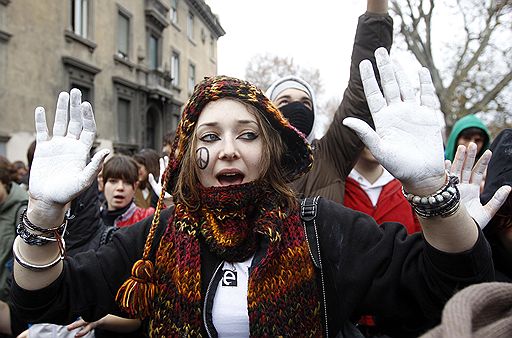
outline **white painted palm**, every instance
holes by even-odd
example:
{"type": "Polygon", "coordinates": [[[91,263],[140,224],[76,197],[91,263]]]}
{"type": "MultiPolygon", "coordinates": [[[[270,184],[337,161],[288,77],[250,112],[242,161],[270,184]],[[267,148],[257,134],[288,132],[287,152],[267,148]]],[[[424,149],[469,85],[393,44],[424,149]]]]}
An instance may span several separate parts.
{"type": "Polygon", "coordinates": [[[392,63],[386,49],[380,48],[375,51],[375,55],[383,89],[383,94],[380,90],[371,64],[369,60],[363,60],[360,64],[360,71],[365,94],[375,125],[375,131],[364,121],[354,118],[346,118],[343,122],[346,126],[354,130],[379,162],[395,177],[401,181],[407,191],[417,195],[426,195],[434,192],[445,183],[444,153],[441,133],[435,110],[437,99],[429,72],[425,67],[419,71],[420,87],[420,102],[417,102],[414,91],[403,70],[396,64],[392,63]]]}
{"type": "Polygon", "coordinates": [[[53,136],[49,135],[44,108],[38,107],[35,111],[36,139],[37,143],[31,168],[30,176],[29,191],[31,199],[49,205],[63,205],[69,202],[88,187],[96,177],[104,158],[108,155],[108,150],[100,150],[87,165],[88,156],[96,135],[96,126],[91,105],[87,102],[81,102],[81,92],[77,89],[72,89],[70,93],[62,92],[58,98],[53,131],[53,136]],[[68,110],[69,112],[69,125],[68,122],[68,110]]]}

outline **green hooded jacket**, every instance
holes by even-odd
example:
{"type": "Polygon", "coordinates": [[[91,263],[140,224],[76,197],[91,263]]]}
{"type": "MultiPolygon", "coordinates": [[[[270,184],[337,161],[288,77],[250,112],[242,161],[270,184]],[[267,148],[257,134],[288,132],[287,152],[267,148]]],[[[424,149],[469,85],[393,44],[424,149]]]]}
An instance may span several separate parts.
{"type": "Polygon", "coordinates": [[[478,117],[473,114],[471,114],[463,117],[457,121],[454,125],[450,134],[448,138],[446,147],[445,152],[445,158],[451,161],[453,161],[458,144],[457,143],[459,136],[463,130],[470,128],[478,128],[482,130],[486,136],[483,147],[477,155],[478,159],[489,146],[490,142],[490,134],[488,129],[478,117]]]}
{"type": "Polygon", "coordinates": [[[17,184],[12,181],[10,191],[5,200],[0,205],[0,300],[7,301],[8,294],[7,279],[11,272],[7,269],[6,264],[12,257],[12,247],[14,239],[16,235],[17,213],[21,210],[20,207],[26,207],[28,198],[27,191],[17,184]]]}

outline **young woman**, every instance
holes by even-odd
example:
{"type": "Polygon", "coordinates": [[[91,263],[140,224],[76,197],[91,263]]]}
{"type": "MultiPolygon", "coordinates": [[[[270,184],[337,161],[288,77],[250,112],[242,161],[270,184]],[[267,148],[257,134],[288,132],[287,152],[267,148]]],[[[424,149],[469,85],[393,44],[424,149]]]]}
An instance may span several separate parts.
{"type": "Polygon", "coordinates": [[[127,315],[144,319],[150,336],[317,336],[355,333],[350,321],[362,312],[376,314],[388,324],[385,329],[417,333],[437,323],[444,303],[455,291],[468,284],[491,280],[493,276],[490,250],[479,228],[459,201],[455,180],[445,174],[441,137],[432,106],[434,91],[428,71],[421,71],[421,104],[415,103],[413,90],[399,71],[393,70],[386,49],[378,49],[376,55],[385,95],[380,93],[370,61],[361,62],[361,75],[377,132],[355,119],[343,122],[356,131],[388,171],[401,180],[414,208],[422,217],[423,235],[408,236],[401,224],[389,223],[378,227],[371,218],[324,199],[316,200],[317,219],[306,227],[301,220],[299,203],[287,183],[305,173],[312,165],[311,147],[256,87],[244,81],[222,76],[207,78],[197,85],[182,115],[165,177],[166,185],[173,187],[174,207],[162,211],[162,197],[152,222],[140,222],[116,232],[111,243],[94,252],[87,252],[65,260],[60,228],[64,215],[64,205],[92,181],[106,152],[99,152],[86,167],[82,157],[93,143],[95,126],[91,105],[81,102],[79,90],[71,90],[69,128],[66,119],[69,96],[62,92],[58,99],[53,138],[48,136],[43,108],[36,108],[37,147],[31,177],[29,211],[23,225],[32,236],[18,237],[13,246],[16,259],[12,299],[20,311],[31,320],[44,320],[65,323],[78,314],[87,321],[94,321],[109,313],[127,315]],[[416,199],[435,198],[429,206],[416,199]]]}

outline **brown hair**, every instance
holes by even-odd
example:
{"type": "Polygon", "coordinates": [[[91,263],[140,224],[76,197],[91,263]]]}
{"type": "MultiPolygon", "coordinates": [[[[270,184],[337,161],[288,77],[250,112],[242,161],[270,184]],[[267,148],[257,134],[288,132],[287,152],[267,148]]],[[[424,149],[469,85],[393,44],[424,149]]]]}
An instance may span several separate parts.
{"type": "Polygon", "coordinates": [[[130,157],[125,155],[118,154],[111,157],[104,165],[102,171],[103,184],[105,184],[109,178],[120,179],[127,182],[131,184],[135,184],[138,180],[138,167],[136,162],[130,157]]]}
{"type": "Polygon", "coordinates": [[[141,150],[136,154],[131,157],[136,161],[136,162],[145,166],[148,172],[147,174],[152,173],[155,179],[159,179],[159,160],[160,156],[154,149],[146,148],[141,150]]]}
{"type": "MultiPolygon", "coordinates": [[[[277,131],[272,127],[259,110],[241,100],[234,98],[222,98],[225,99],[234,100],[244,105],[247,109],[256,119],[263,141],[263,149],[261,161],[260,180],[268,183],[275,191],[279,192],[282,197],[282,204],[292,207],[296,206],[296,197],[294,192],[287,184],[280,165],[282,157],[286,150],[286,146],[277,131]]],[[[198,193],[196,185],[199,181],[197,173],[198,168],[196,163],[194,150],[198,141],[195,131],[194,131],[189,142],[186,143],[186,148],[181,169],[179,173],[176,186],[173,192],[173,196],[192,208],[198,201],[198,193]]]]}
{"type": "Polygon", "coordinates": [[[15,179],[16,171],[13,165],[8,161],[6,157],[0,155],[0,183],[4,184],[7,193],[10,193],[11,183],[16,180],[15,179]]]}

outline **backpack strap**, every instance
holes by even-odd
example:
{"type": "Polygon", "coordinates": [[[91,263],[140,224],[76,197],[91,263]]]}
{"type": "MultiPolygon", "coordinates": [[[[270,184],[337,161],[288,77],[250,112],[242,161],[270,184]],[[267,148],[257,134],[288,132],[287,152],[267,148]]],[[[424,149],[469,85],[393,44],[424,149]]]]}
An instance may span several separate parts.
{"type": "Polygon", "coordinates": [[[314,264],[316,268],[321,269],[321,263],[319,242],[317,237],[316,222],[316,218],[318,210],[318,204],[319,196],[314,197],[308,197],[304,198],[301,202],[300,215],[303,222],[306,238],[309,246],[309,250],[314,264]]]}

